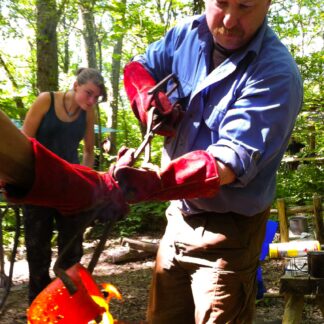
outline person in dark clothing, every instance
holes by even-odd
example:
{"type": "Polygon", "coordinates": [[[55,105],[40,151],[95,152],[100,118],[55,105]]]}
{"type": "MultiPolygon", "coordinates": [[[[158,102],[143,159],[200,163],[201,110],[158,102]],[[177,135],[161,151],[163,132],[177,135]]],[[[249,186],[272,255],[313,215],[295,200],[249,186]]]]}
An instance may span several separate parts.
{"type": "MultiPolygon", "coordinates": [[[[77,77],[72,89],[64,92],[45,92],[40,94],[29,110],[23,125],[23,131],[27,136],[36,138],[44,146],[63,159],[74,164],[79,164],[78,149],[80,142],[84,140],[82,165],[92,168],[94,160],[94,105],[101,99],[106,100],[106,91],[103,78],[97,69],[83,68],[78,70],[77,77]]],[[[27,204],[24,208],[24,218],[25,240],[29,270],[29,303],[51,282],[49,271],[51,260],[51,244],[53,232],[56,226],[58,234],[57,241],[59,254],[65,247],[73,238],[73,243],[62,257],[59,267],[66,269],[80,261],[83,254],[82,244],[83,240],[82,229],[90,214],[86,212],[82,214],[78,213],[65,218],[57,209],[27,204]]]]}

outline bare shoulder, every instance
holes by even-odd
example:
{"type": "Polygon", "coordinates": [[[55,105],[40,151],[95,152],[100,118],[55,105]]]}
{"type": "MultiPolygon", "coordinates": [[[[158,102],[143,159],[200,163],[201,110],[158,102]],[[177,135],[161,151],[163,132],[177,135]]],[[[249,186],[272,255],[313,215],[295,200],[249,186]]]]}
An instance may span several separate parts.
{"type": "Polygon", "coordinates": [[[44,114],[48,111],[50,106],[51,100],[50,92],[43,92],[41,93],[40,93],[33,103],[30,110],[34,113],[43,114],[44,114]]]}
{"type": "Polygon", "coordinates": [[[44,105],[45,104],[50,104],[51,100],[50,92],[43,92],[39,94],[35,101],[36,102],[37,102],[44,105]]]}

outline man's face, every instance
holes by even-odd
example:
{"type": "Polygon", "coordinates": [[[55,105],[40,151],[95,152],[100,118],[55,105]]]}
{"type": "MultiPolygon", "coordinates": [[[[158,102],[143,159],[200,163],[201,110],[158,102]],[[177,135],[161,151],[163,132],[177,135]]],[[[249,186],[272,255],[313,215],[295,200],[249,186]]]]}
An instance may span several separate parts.
{"type": "Polygon", "coordinates": [[[224,48],[230,50],[235,50],[241,48],[249,42],[261,25],[268,11],[271,0],[206,0],[206,15],[208,27],[213,35],[215,41],[224,48]]]}

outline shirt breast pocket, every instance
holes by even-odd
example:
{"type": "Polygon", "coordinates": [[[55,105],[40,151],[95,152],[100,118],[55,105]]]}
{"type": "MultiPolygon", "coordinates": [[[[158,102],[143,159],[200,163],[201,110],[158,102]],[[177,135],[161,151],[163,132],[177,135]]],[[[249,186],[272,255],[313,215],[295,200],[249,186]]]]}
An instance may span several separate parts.
{"type": "Polygon", "coordinates": [[[225,107],[221,105],[214,105],[210,104],[210,105],[205,106],[203,116],[204,121],[206,125],[211,132],[212,136],[212,141],[214,142],[219,139],[219,134],[220,126],[223,120],[228,109],[225,105],[225,107]]]}

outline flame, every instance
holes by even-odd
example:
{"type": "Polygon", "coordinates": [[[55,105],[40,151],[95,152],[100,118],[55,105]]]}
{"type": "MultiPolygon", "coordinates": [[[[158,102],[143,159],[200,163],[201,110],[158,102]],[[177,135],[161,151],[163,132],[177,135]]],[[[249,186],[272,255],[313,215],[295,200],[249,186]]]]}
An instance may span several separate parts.
{"type": "MultiPolygon", "coordinates": [[[[109,310],[109,304],[112,298],[119,299],[119,300],[123,299],[121,294],[116,287],[109,283],[103,283],[101,285],[105,293],[108,293],[107,297],[93,296],[95,295],[91,296],[91,297],[96,304],[105,309],[105,311],[102,315],[102,319],[100,323],[101,324],[111,324],[115,323],[112,315],[109,310]]],[[[98,322],[92,321],[91,320],[88,324],[96,323],[98,322]]]]}
{"type": "Polygon", "coordinates": [[[122,296],[121,294],[116,287],[109,283],[104,283],[100,285],[102,286],[102,287],[105,292],[108,293],[108,297],[106,297],[107,303],[109,303],[112,298],[116,298],[117,299],[122,300],[122,296]]]}
{"type": "Polygon", "coordinates": [[[77,288],[76,292],[71,295],[59,277],[53,280],[34,300],[27,311],[27,318],[28,324],[85,324],[94,323],[109,324],[115,322],[109,310],[109,303],[112,298],[122,299],[120,292],[111,284],[107,283],[101,284],[102,288],[97,284],[89,272],[81,264],[75,264],[66,271],[75,284],[77,288]]]}

